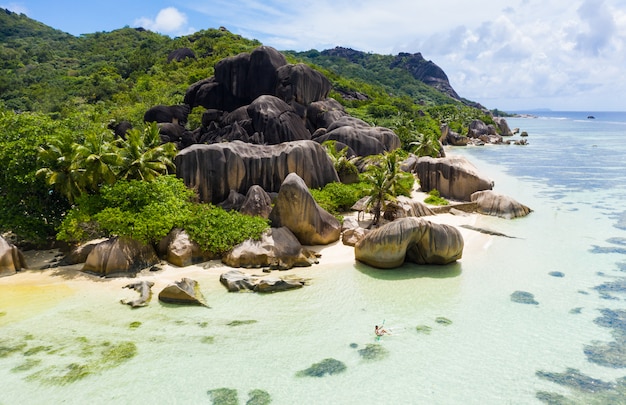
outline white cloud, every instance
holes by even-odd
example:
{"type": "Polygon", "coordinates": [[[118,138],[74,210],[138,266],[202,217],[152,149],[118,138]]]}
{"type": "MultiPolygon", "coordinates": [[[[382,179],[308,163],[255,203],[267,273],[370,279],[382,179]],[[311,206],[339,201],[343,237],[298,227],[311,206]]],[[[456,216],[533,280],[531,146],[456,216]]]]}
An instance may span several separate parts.
{"type": "Polygon", "coordinates": [[[440,0],[436,2],[417,2],[413,0],[361,0],[357,5],[351,0],[305,0],[298,2],[287,0],[215,0],[207,2],[195,0],[187,6],[214,23],[204,28],[223,25],[231,31],[283,50],[327,49],[337,46],[347,46],[361,51],[388,54],[403,52],[420,53],[444,69],[454,87],[460,95],[493,107],[503,108],[544,107],[559,108],[559,104],[572,108],[626,109],[626,98],[617,97],[626,91],[626,77],[622,74],[626,62],[626,0],[484,0],[440,0]]]}
{"type": "Polygon", "coordinates": [[[179,33],[183,31],[189,31],[186,27],[188,19],[186,15],[173,7],[168,7],[159,11],[154,20],[146,17],[142,17],[134,21],[134,25],[142,27],[152,31],[164,33],[179,33]]]}

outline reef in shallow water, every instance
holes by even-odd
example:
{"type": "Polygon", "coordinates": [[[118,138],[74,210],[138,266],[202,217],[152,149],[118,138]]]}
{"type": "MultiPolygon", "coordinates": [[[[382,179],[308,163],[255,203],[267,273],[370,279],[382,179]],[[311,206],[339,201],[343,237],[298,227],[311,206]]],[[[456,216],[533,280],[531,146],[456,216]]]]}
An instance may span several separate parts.
{"type": "Polygon", "coordinates": [[[347,367],[344,363],[338,360],[330,358],[327,358],[318,363],[313,364],[307,369],[298,371],[296,374],[297,377],[302,377],[306,376],[313,377],[322,377],[326,375],[326,374],[331,375],[337,374],[345,371],[347,367]]]}
{"type": "Polygon", "coordinates": [[[23,356],[25,360],[11,369],[12,373],[20,373],[31,372],[23,378],[29,381],[38,382],[45,385],[67,385],[83,379],[89,376],[118,366],[136,356],[138,351],[134,342],[92,341],[84,337],[78,337],[74,339],[56,344],[50,341],[49,337],[38,339],[31,335],[26,335],[19,338],[0,340],[0,357],[23,356]],[[44,340],[46,344],[41,344],[44,340]]]}
{"type": "Polygon", "coordinates": [[[380,360],[384,358],[389,354],[388,350],[383,347],[382,345],[378,344],[367,344],[365,348],[357,350],[359,354],[363,360],[371,361],[380,360]]]}
{"type": "Polygon", "coordinates": [[[515,292],[511,294],[511,301],[517,303],[525,304],[538,305],[539,303],[540,302],[536,301],[533,294],[528,292],[522,291],[515,291],[515,292]]]}
{"type": "Polygon", "coordinates": [[[600,404],[622,404],[626,403],[626,377],[618,379],[614,382],[607,382],[587,376],[576,369],[569,368],[563,373],[553,373],[538,371],[537,376],[565,387],[573,391],[572,396],[567,396],[553,392],[539,391],[536,394],[536,398],[547,404],[554,405],[577,405],[600,404]]]}

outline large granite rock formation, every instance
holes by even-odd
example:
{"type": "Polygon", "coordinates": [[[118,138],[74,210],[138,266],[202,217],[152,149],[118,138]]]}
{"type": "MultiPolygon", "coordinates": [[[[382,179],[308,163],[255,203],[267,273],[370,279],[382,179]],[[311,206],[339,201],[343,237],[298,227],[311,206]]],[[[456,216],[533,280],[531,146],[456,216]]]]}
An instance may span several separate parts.
{"type": "Polygon", "coordinates": [[[254,132],[260,134],[261,143],[272,144],[300,140],[306,140],[311,139],[311,134],[306,128],[302,119],[294,112],[293,108],[284,101],[276,97],[269,95],[264,95],[255,99],[247,108],[247,112],[252,121],[254,132]]]}
{"type": "Polygon", "coordinates": [[[270,95],[278,97],[301,112],[302,118],[307,105],[315,101],[323,100],[327,97],[331,87],[330,82],[320,73],[303,64],[289,65],[283,55],[272,47],[261,46],[249,53],[244,53],[224,59],[216,64],[214,76],[192,84],[188,89],[185,96],[185,103],[192,107],[203,106],[208,109],[214,109],[226,111],[232,111],[251,102],[262,95],[270,95]]]}
{"type": "Polygon", "coordinates": [[[269,218],[273,227],[288,227],[303,245],[325,245],[340,240],[341,226],[337,219],[318,205],[313,198],[303,180],[295,173],[291,173],[285,179],[281,186],[269,218]]]}
{"type": "Polygon", "coordinates": [[[471,196],[471,201],[477,203],[477,211],[482,214],[496,216],[509,219],[526,216],[532,211],[530,208],[518,202],[510,197],[496,193],[490,190],[474,192],[471,196]]]}
{"type": "Polygon", "coordinates": [[[125,276],[133,275],[140,270],[154,265],[159,263],[159,259],[151,246],[143,244],[132,239],[115,237],[100,243],[90,252],[82,269],[82,271],[106,277],[125,276]]]}
{"type": "Polygon", "coordinates": [[[274,269],[286,270],[295,267],[308,267],[318,262],[318,254],[303,247],[294,234],[286,227],[272,228],[264,233],[260,240],[247,240],[236,246],[222,257],[222,262],[231,267],[242,267],[246,268],[267,267],[274,269]]]}
{"type": "Polygon", "coordinates": [[[331,84],[327,78],[322,74],[306,65],[300,64],[280,66],[276,71],[278,82],[276,88],[276,96],[280,98],[298,110],[301,106],[305,107],[314,102],[327,98],[331,88],[331,84]]]}
{"type": "Polygon", "coordinates": [[[350,116],[344,116],[333,122],[326,130],[326,134],[313,138],[317,142],[322,143],[328,140],[334,140],[348,146],[359,156],[366,156],[378,154],[394,150],[402,146],[399,137],[392,130],[382,127],[373,127],[361,120],[350,116]]]}
{"type": "Polygon", "coordinates": [[[178,176],[182,178],[188,187],[197,189],[201,201],[217,204],[227,198],[231,189],[244,194],[254,185],[258,185],[268,192],[277,192],[288,174],[295,173],[302,178],[308,187],[320,188],[329,183],[339,180],[332,162],[324,149],[317,142],[305,140],[285,143],[277,145],[258,145],[236,142],[207,145],[194,145],[183,150],[176,156],[175,161],[178,176]]]}
{"type": "Polygon", "coordinates": [[[0,277],[12,275],[21,270],[27,268],[26,261],[21,251],[14,245],[8,242],[2,237],[0,235],[0,277]]]}
{"type": "Polygon", "coordinates": [[[451,263],[461,258],[464,244],[460,231],[454,227],[449,225],[432,223],[422,218],[409,217],[393,221],[373,230],[363,237],[355,246],[355,258],[359,261],[374,267],[387,269],[399,267],[405,262],[413,262],[419,264],[446,264],[451,263]]]}
{"type": "Polygon", "coordinates": [[[208,109],[215,109],[227,111],[232,111],[241,106],[246,105],[259,96],[266,94],[274,94],[277,82],[277,76],[276,69],[287,64],[283,55],[271,47],[262,46],[256,49],[251,53],[242,53],[219,61],[215,66],[215,76],[196,82],[189,87],[185,96],[184,102],[192,107],[202,106],[208,109]]]}
{"type": "Polygon", "coordinates": [[[505,118],[501,117],[494,117],[493,119],[498,128],[499,132],[500,135],[505,136],[513,136],[513,133],[508,124],[508,123],[505,118]]]}
{"type": "Polygon", "coordinates": [[[493,188],[494,182],[478,173],[477,169],[465,157],[453,156],[455,157],[436,158],[426,157],[412,158],[403,163],[403,169],[409,171],[415,172],[419,179],[422,191],[427,192],[437,189],[442,197],[462,201],[470,201],[470,197],[475,191],[490,190],[493,188]]]}
{"type": "Polygon", "coordinates": [[[327,128],[336,121],[343,117],[348,116],[343,106],[337,101],[331,98],[313,102],[308,105],[306,114],[307,118],[307,127],[312,134],[317,129],[322,128],[326,129],[327,128]]]}

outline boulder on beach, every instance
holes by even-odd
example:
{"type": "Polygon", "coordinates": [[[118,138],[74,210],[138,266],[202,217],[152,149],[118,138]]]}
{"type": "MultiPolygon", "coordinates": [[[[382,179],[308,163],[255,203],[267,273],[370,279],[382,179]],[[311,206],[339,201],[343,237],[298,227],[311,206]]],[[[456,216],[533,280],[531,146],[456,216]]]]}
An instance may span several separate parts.
{"type": "Polygon", "coordinates": [[[253,276],[239,270],[232,270],[224,273],[220,277],[220,282],[226,287],[229,292],[250,291],[265,293],[284,291],[301,288],[306,284],[307,280],[297,277],[291,276],[278,278],[265,276],[253,276]]]}
{"type": "Polygon", "coordinates": [[[101,239],[96,239],[85,242],[73,248],[63,257],[59,263],[60,266],[65,266],[77,264],[86,262],[88,256],[95,247],[99,244],[107,240],[106,238],[99,238],[101,239]]]}
{"type": "Polygon", "coordinates": [[[325,245],[339,240],[341,231],[341,225],[337,219],[318,205],[312,196],[305,182],[295,173],[290,173],[282,184],[269,218],[273,227],[287,227],[303,245],[325,245]]]}
{"type": "Polygon", "coordinates": [[[523,217],[533,211],[528,207],[507,196],[496,193],[490,190],[474,192],[471,196],[471,201],[477,203],[477,212],[482,214],[496,216],[508,219],[523,217]]]}
{"type": "Polygon", "coordinates": [[[193,305],[199,305],[208,307],[202,294],[200,291],[197,281],[187,278],[182,278],[181,281],[175,282],[167,286],[160,292],[158,297],[160,301],[167,303],[193,305]]]}
{"type": "Polygon", "coordinates": [[[122,276],[131,276],[143,269],[159,263],[159,259],[154,249],[150,246],[129,238],[114,237],[98,244],[90,252],[82,269],[85,272],[107,277],[122,276]]]}
{"type": "Polygon", "coordinates": [[[158,248],[160,257],[164,258],[169,263],[179,267],[183,267],[209,260],[219,258],[202,250],[198,244],[191,240],[187,232],[182,229],[176,228],[171,231],[167,236],[160,241],[158,248]]]}
{"type": "Polygon", "coordinates": [[[133,308],[135,308],[147,306],[152,296],[152,292],[151,289],[155,282],[147,281],[144,280],[133,283],[125,285],[123,288],[127,288],[135,290],[139,293],[139,298],[132,300],[121,300],[121,303],[131,306],[133,308]]]}
{"type": "Polygon", "coordinates": [[[23,254],[16,246],[10,243],[0,236],[0,277],[12,275],[21,270],[27,268],[26,261],[23,254]]]}
{"type": "Polygon", "coordinates": [[[436,158],[427,157],[411,158],[402,164],[403,170],[414,172],[419,179],[422,192],[428,192],[434,189],[438,190],[441,196],[445,198],[462,201],[470,201],[470,197],[475,191],[490,190],[494,187],[494,182],[478,173],[477,168],[465,158],[460,156],[436,158]]]}
{"type": "Polygon", "coordinates": [[[292,232],[286,227],[272,228],[264,232],[260,240],[255,240],[249,239],[236,246],[228,252],[222,258],[222,262],[231,267],[242,267],[246,268],[265,267],[284,270],[296,267],[308,267],[315,263],[318,263],[319,254],[304,248],[292,232]]]}
{"type": "Polygon", "coordinates": [[[359,261],[371,266],[384,269],[400,267],[405,261],[420,264],[446,264],[454,262],[462,257],[464,241],[460,231],[453,226],[433,223],[422,218],[408,217],[391,222],[371,231],[360,240],[355,246],[355,258],[359,261]]]}

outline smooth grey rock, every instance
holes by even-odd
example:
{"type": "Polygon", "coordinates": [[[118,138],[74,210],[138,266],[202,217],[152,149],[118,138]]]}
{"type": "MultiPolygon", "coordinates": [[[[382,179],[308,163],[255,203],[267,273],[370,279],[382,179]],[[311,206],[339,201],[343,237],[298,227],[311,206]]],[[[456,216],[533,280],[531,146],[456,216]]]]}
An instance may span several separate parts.
{"type": "Polygon", "coordinates": [[[477,191],[490,190],[494,187],[494,182],[478,173],[476,167],[463,157],[456,156],[441,158],[422,157],[412,160],[412,165],[402,166],[416,174],[419,180],[422,191],[427,192],[437,189],[442,197],[462,201],[470,201],[470,196],[477,191]]]}
{"type": "Polygon", "coordinates": [[[145,268],[150,267],[158,263],[159,259],[151,246],[143,244],[132,239],[115,237],[100,243],[90,252],[84,265],[81,271],[107,277],[122,276],[132,275],[145,268]]]}
{"type": "Polygon", "coordinates": [[[188,278],[184,278],[179,281],[169,285],[160,292],[158,297],[160,301],[167,303],[180,304],[208,306],[199,288],[197,281],[188,278]]]}
{"type": "Polygon", "coordinates": [[[470,198],[472,202],[477,203],[477,211],[482,214],[496,216],[508,219],[523,217],[533,211],[528,207],[507,196],[496,193],[490,190],[474,192],[470,198]]]}
{"type": "Polygon", "coordinates": [[[121,303],[128,305],[134,308],[147,306],[151,298],[152,294],[151,288],[153,287],[154,283],[150,281],[141,281],[125,285],[123,288],[127,288],[132,289],[140,293],[140,297],[134,300],[121,300],[121,303]]]}
{"type": "Polygon", "coordinates": [[[321,188],[331,182],[340,181],[333,164],[323,147],[316,142],[308,140],[282,143],[278,145],[256,145],[238,141],[207,145],[193,145],[180,151],[175,159],[178,177],[182,178],[188,187],[197,189],[201,201],[217,204],[227,198],[231,189],[245,195],[254,184],[260,186],[267,192],[278,192],[285,178],[291,173],[295,173],[304,180],[308,188],[321,188]]]}
{"type": "Polygon", "coordinates": [[[290,173],[282,184],[269,218],[275,228],[284,226],[290,229],[300,242],[304,245],[325,245],[340,240],[341,226],[337,219],[318,205],[313,198],[305,182],[295,173],[290,173]]]}
{"type": "Polygon", "coordinates": [[[374,267],[383,268],[395,268],[401,266],[405,261],[420,264],[446,264],[451,263],[461,258],[464,244],[460,231],[451,225],[433,223],[421,218],[409,217],[393,221],[371,231],[355,245],[355,258],[359,261],[374,267]]]}
{"type": "Polygon", "coordinates": [[[26,261],[22,252],[14,245],[8,242],[2,237],[0,235],[0,277],[12,275],[21,270],[27,268],[26,261]]]}

